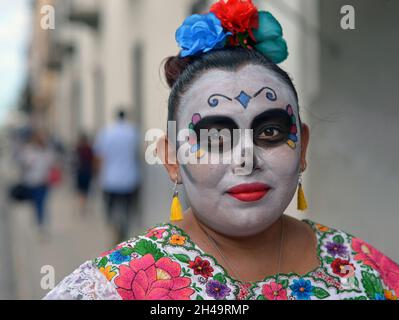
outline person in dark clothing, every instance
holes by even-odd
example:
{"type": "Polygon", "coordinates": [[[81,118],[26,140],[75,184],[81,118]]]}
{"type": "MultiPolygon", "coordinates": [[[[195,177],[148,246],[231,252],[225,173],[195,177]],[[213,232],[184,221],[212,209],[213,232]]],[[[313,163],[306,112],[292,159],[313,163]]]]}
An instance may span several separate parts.
{"type": "Polygon", "coordinates": [[[88,197],[90,190],[91,183],[93,175],[94,167],[94,153],[88,137],[86,134],[81,134],[75,149],[76,167],[76,190],[78,194],[79,198],[80,212],[85,212],[88,197]]]}

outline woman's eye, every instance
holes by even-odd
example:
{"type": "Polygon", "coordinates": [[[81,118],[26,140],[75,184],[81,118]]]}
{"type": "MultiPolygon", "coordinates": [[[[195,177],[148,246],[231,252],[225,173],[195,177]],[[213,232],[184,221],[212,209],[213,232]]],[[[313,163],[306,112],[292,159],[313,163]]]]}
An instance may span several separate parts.
{"type": "Polygon", "coordinates": [[[288,134],[289,131],[279,126],[273,126],[269,125],[264,127],[257,131],[259,133],[255,135],[254,140],[255,145],[257,145],[261,147],[271,147],[279,145],[287,140],[288,134]]]}
{"type": "Polygon", "coordinates": [[[265,129],[258,135],[257,139],[269,139],[279,137],[280,133],[281,135],[281,130],[278,128],[274,127],[270,127],[265,129]]]}

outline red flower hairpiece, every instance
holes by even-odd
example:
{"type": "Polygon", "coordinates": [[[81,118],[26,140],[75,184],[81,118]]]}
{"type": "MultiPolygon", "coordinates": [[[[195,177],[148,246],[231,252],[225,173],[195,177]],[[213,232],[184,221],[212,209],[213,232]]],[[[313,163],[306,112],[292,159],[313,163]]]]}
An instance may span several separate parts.
{"type": "Polygon", "coordinates": [[[259,25],[258,10],[252,2],[252,0],[220,0],[211,6],[210,12],[214,13],[220,20],[224,29],[231,32],[233,35],[233,41],[232,45],[236,45],[237,43],[246,44],[246,40],[249,35],[254,42],[253,29],[258,29],[259,25]]]}

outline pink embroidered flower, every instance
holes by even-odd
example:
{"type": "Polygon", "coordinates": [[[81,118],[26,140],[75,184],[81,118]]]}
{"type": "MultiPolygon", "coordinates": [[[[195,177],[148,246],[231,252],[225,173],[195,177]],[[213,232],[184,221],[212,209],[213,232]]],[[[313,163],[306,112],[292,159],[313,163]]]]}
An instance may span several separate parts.
{"type": "Polygon", "coordinates": [[[360,261],[378,271],[384,283],[393,290],[395,291],[396,295],[399,295],[399,265],[384,255],[379,251],[370,245],[363,241],[357,238],[352,238],[352,246],[353,250],[357,253],[354,257],[354,259],[360,261]]]}
{"type": "Polygon", "coordinates": [[[271,283],[263,285],[262,290],[262,294],[269,300],[287,300],[287,293],[286,291],[281,284],[277,284],[276,282],[271,282],[271,283]]]}
{"type": "Polygon", "coordinates": [[[167,257],[162,257],[156,262],[151,254],[147,254],[140,258],[130,261],[129,266],[123,265],[119,268],[120,275],[114,279],[119,294],[123,300],[189,300],[194,291],[189,286],[191,282],[190,278],[184,277],[180,277],[181,269],[180,265],[167,257]]]}
{"type": "Polygon", "coordinates": [[[251,284],[249,283],[241,283],[243,284],[239,284],[239,292],[237,296],[237,300],[243,300],[247,297],[249,293],[249,289],[251,286],[251,284]]]}
{"type": "Polygon", "coordinates": [[[155,228],[151,229],[149,231],[146,235],[146,237],[152,238],[150,237],[156,237],[157,239],[161,239],[163,235],[163,234],[166,230],[167,229],[162,229],[155,228]]]}

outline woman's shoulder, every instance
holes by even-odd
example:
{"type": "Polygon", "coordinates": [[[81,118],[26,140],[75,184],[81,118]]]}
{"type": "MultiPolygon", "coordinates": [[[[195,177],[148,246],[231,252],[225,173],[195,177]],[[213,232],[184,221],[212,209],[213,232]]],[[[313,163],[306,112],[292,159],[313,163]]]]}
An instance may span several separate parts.
{"type": "Polygon", "coordinates": [[[161,254],[162,240],[164,237],[172,232],[172,224],[162,223],[147,229],[140,234],[130,239],[119,244],[111,249],[104,252],[94,259],[87,261],[82,264],[66,277],[53,289],[43,298],[47,300],[91,300],[106,299],[110,300],[115,299],[121,299],[112,282],[117,270],[125,263],[127,263],[142,255],[149,253],[156,258],[161,254]]]}
{"type": "Polygon", "coordinates": [[[119,264],[130,261],[133,258],[149,253],[158,256],[160,250],[164,249],[165,246],[169,244],[184,244],[190,241],[188,235],[184,234],[183,230],[179,230],[176,226],[170,223],[160,223],[144,230],[144,231],[137,235],[100,254],[97,258],[92,261],[100,268],[105,266],[105,262],[110,262],[114,264],[119,264]]]}
{"type": "Polygon", "coordinates": [[[318,240],[318,254],[326,269],[329,269],[330,273],[344,279],[349,278],[348,275],[353,272],[353,277],[359,279],[369,297],[379,298],[380,294],[382,298],[394,298],[399,296],[399,265],[375,247],[360,238],[340,229],[326,226],[323,224],[307,220],[302,220],[311,225],[317,236],[318,240]]]}
{"type": "Polygon", "coordinates": [[[184,231],[173,224],[167,223],[161,223],[147,229],[142,233],[118,245],[114,248],[103,253],[97,258],[93,260],[93,264],[116,289],[120,297],[128,300],[133,299],[137,300],[148,299],[165,300],[163,299],[182,300],[189,299],[196,292],[191,286],[192,280],[187,271],[182,268],[181,262],[183,258],[187,264],[189,258],[184,256],[182,253],[183,248],[191,249],[194,245],[184,231]]]}
{"type": "Polygon", "coordinates": [[[67,276],[53,289],[42,299],[46,300],[120,300],[120,297],[115,289],[104,276],[95,266],[92,261],[87,261],[82,264],[70,274],[67,276]]]}

